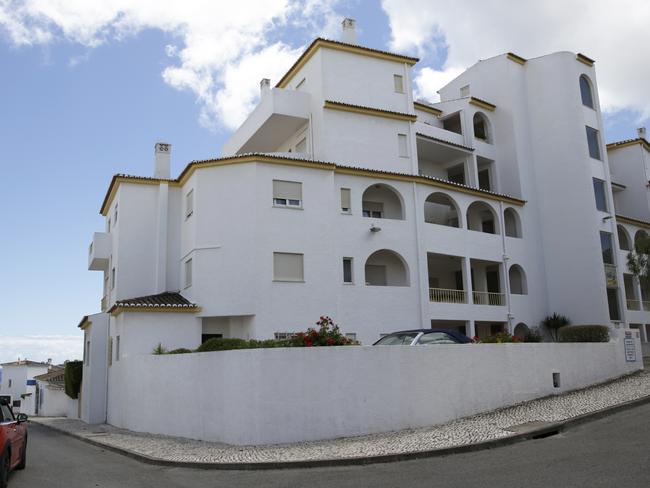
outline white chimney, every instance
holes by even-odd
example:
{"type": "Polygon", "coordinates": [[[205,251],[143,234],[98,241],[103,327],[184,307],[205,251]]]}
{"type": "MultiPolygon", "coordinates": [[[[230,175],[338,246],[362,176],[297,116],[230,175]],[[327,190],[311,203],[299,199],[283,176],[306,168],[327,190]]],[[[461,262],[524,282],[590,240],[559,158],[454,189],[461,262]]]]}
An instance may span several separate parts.
{"type": "Polygon", "coordinates": [[[646,138],[646,129],[645,127],[641,127],[637,129],[638,137],[644,139],[646,138]]]}
{"type": "Polygon", "coordinates": [[[356,23],[354,19],[350,18],[345,18],[342,22],[342,42],[349,44],[357,44],[357,38],[355,26],[356,23]]]}
{"type": "Polygon", "coordinates": [[[159,142],[155,144],[155,159],[154,178],[169,179],[170,177],[171,166],[170,162],[171,158],[171,144],[159,142]]]}
{"type": "Polygon", "coordinates": [[[260,82],[260,94],[261,98],[265,97],[269,94],[271,89],[270,84],[270,79],[266,78],[263,78],[260,82]]]}

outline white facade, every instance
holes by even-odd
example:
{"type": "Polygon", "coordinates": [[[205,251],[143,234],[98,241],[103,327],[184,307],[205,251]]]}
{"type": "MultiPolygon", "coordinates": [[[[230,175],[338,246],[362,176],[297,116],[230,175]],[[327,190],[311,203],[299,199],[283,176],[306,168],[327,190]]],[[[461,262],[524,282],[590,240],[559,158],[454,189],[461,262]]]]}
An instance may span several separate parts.
{"type": "MultiPolygon", "coordinates": [[[[274,88],[263,79],[260,104],[224,146],[222,158],[190,163],[176,179],[169,177],[170,144],[156,144],[154,177],[114,176],[102,206],[107,229],[94,235],[89,251],[89,269],[103,271],[102,313],[95,318],[106,322],[106,336],[91,342],[100,364],[90,376],[110,391],[97,403],[110,406],[121,400],[111,397],[110,390],[120,380],[121,360],[150,352],[159,344],[168,349],[195,348],[209,335],[263,339],[308,328],[321,315],[331,315],[344,331],[367,345],[394,330],[425,327],[457,328],[468,335],[484,337],[502,329],[519,334],[554,312],[568,316],[576,324],[606,324],[615,330],[639,324],[644,341],[650,321],[650,302],[636,286],[638,305],[626,292],[626,252],[620,248],[617,224],[631,232],[650,227],[647,144],[634,156],[645,173],[642,189],[631,173],[626,184],[624,162],[613,178],[605,145],[594,64],[585,55],[561,52],[527,60],[510,53],[480,61],[440,90],[441,102],[433,104],[413,101],[411,69],[417,59],[318,38],[274,88]],[[601,181],[605,209],[597,203],[594,179],[601,181]],[[612,252],[602,252],[606,240],[611,238],[612,252]],[[623,221],[617,215],[619,205],[627,209],[623,221]]],[[[615,157],[638,147],[609,149],[615,157]]],[[[97,405],[93,410],[99,422],[106,411],[97,405]]],[[[85,392],[95,388],[84,381],[85,392]]]]}
{"type": "Polygon", "coordinates": [[[30,393],[30,386],[35,383],[34,377],[48,372],[51,365],[47,363],[42,363],[26,360],[19,360],[14,362],[2,364],[2,383],[0,386],[0,395],[10,395],[12,400],[13,406],[16,411],[21,411],[21,406],[23,402],[21,396],[30,393]]]}

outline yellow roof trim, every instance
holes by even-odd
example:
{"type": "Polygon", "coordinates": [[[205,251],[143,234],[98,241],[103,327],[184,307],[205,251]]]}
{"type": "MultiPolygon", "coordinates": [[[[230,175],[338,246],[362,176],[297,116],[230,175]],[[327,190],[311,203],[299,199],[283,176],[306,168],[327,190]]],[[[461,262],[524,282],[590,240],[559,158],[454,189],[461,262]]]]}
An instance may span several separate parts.
{"type": "Polygon", "coordinates": [[[616,215],[616,220],[621,223],[625,223],[631,225],[632,225],[646,229],[650,229],[650,222],[647,222],[632,218],[619,215],[616,215]]]}
{"type": "Polygon", "coordinates": [[[443,111],[434,107],[418,102],[414,102],[414,109],[423,111],[434,115],[438,117],[442,115],[443,111]]]}
{"type": "Polygon", "coordinates": [[[116,316],[124,312],[145,313],[197,313],[201,312],[201,307],[165,307],[157,306],[159,307],[152,306],[132,307],[114,306],[110,312],[112,316],[116,316]]]}
{"type": "Polygon", "coordinates": [[[475,97],[470,97],[469,103],[489,111],[493,111],[496,109],[496,105],[490,103],[486,101],[479,99],[475,97]]]}
{"type": "Polygon", "coordinates": [[[610,143],[606,145],[606,150],[611,150],[628,147],[639,144],[648,151],[650,151],[650,143],[644,139],[637,139],[624,142],[620,142],[610,143]]]}
{"type": "Polygon", "coordinates": [[[172,186],[177,186],[178,182],[174,180],[131,176],[118,174],[113,177],[108,190],[101,207],[100,212],[101,215],[106,216],[119,187],[120,184],[125,183],[152,185],[159,185],[162,183],[166,183],[172,186]]]}
{"type": "Polygon", "coordinates": [[[417,116],[413,114],[395,112],[376,108],[353,105],[340,102],[336,102],[327,100],[324,104],[324,108],[348,112],[385,118],[403,121],[414,122],[417,120],[417,116]]]}
{"type": "Polygon", "coordinates": [[[509,51],[506,55],[507,59],[508,59],[516,63],[524,66],[527,61],[526,59],[515,54],[509,51]]]}
{"type": "MultiPolygon", "coordinates": [[[[330,171],[342,174],[346,174],[383,179],[396,180],[422,184],[474,195],[490,200],[501,201],[522,207],[526,201],[514,197],[496,194],[468,187],[459,186],[443,181],[420,176],[388,172],[387,171],[341,166],[332,163],[263,155],[252,154],[205,161],[197,161],[190,163],[176,180],[158,180],[143,178],[120,176],[114,178],[114,182],[106,197],[103,209],[109,207],[112,199],[116,192],[119,185],[123,183],[146,184],[167,183],[171,186],[179,187],[185,184],[196,169],[224,166],[236,164],[263,163],[300,167],[330,171]]],[[[134,309],[129,307],[125,307],[125,311],[134,309]]],[[[156,307],[157,311],[163,311],[156,307]]]]}
{"type": "Polygon", "coordinates": [[[353,45],[321,38],[317,38],[312,43],[303,53],[277,84],[276,87],[281,88],[285,88],[296,74],[321,47],[379,59],[415,65],[420,59],[407,56],[387,52],[361,46],[353,45]]]}
{"type": "Polygon", "coordinates": [[[576,59],[580,62],[592,68],[595,62],[594,60],[581,53],[576,54],[576,59]]]}

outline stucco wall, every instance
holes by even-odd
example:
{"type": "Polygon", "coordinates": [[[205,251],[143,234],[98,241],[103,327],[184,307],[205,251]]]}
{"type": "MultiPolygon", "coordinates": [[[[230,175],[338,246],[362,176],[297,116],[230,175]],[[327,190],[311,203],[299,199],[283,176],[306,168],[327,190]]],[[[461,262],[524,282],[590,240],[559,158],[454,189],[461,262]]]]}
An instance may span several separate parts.
{"type": "Polygon", "coordinates": [[[163,356],[142,355],[126,358],[119,367],[138,374],[124,374],[119,382],[112,384],[110,422],[117,426],[134,430],[237,444],[262,444],[333,438],[440,424],[457,418],[604,381],[642,368],[640,341],[636,338],[637,362],[625,362],[623,342],[618,341],[602,344],[527,344],[443,345],[432,347],[355,347],[246,350],[163,356]],[[552,375],[555,371],[561,374],[561,388],[553,388],[552,375]]]}

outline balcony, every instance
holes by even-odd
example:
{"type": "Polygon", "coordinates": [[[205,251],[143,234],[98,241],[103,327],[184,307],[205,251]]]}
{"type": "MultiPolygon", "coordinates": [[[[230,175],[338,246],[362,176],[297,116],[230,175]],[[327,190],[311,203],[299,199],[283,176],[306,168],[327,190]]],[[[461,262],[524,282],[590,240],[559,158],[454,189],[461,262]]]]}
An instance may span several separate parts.
{"type": "Polygon", "coordinates": [[[88,270],[104,271],[108,269],[109,263],[109,259],[111,252],[111,239],[109,233],[97,232],[93,234],[92,242],[89,247],[88,266],[88,270]]]}
{"type": "Polygon", "coordinates": [[[505,294],[500,293],[477,291],[472,292],[473,298],[473,303],[481,305],[502,306],[506,305],[505,304],[505,294]]]}
{"type": "Polygon", "coordinates": [[[274,88],[264,93],[258,105],[239,128],[223,146],[223,155],[229,155],[240,154],[250,152],[273,152],[284,142],[303,126],[309,122],[311,99],[310,93],[293,90],[274,88]]]}
{"type": "Polygon", "coordinates": [[[429,298],[431,302],[446,303],[450,303],[467,304],[467,293],[463,290],[459,290],[439,288],[429,288],[429,298]]]}

